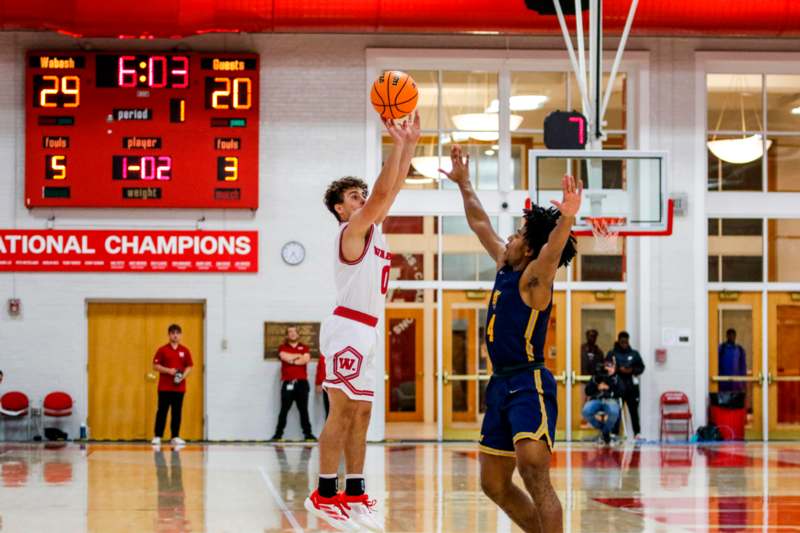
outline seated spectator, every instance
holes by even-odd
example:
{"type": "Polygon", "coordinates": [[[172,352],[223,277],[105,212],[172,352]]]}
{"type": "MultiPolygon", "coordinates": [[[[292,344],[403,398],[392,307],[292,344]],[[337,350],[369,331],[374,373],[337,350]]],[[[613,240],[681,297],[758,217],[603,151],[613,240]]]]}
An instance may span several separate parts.
{"type": "Polygon", "coordinates": [[[595,366],[594,372],[592,377],[585,387],[585,393],[589,399],[584,406],[582,413],[583,418],[591,425],[601,431],[603,442],[609,444],[611,439],[611,433],[620,416],[620,407],[619,400],[624,396],[624,387],[619,377],[616,373],[616,364],[613,357],[606,357],[602,363],[598,362],[595,366]]]}

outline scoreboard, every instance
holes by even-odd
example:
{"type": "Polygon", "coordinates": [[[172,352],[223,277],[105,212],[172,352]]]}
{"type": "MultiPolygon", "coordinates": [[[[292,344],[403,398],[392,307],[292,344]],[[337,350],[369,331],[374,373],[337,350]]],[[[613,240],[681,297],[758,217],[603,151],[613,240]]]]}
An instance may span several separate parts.
{"type": "Polygon", "coordinates": [[[26,61],[26,132],[25,207],[89,207],[258,208],[259,59],[258,54],[234,53],[166,52],[30,51],[26,61]]]}

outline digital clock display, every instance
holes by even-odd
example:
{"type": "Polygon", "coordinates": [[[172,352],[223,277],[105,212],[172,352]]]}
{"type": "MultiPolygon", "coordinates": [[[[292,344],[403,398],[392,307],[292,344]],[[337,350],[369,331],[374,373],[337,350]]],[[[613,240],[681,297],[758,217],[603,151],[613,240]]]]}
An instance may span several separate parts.
{"type": "Polygon", "coordinates": [[[97,87],[108,88],[122,88],[185,89],[189,87],[189,57],[185,55],[158,55],[125,54],[121,55],[96,55],[96,81],[97,87]]]}
{"type": "Polygon", "coordinates": [[[26,207],[89,207],[258,208],[259,57],[250,53],[53,51],[29,51],[26,58],[26,207]]]}

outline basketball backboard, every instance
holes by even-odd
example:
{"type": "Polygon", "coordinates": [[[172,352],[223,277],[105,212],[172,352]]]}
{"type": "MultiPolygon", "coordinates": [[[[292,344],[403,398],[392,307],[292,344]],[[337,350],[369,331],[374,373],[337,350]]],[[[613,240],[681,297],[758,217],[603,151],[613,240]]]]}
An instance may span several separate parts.
{"type": "Polygon", "coordinates": [[[579,235],[592,235],[591,219],[599,217],[610,219],[609,229],[622,235],[670,235],[672,227],[672,207],[668,199],[667,178],[668,174],[667,153],[659,151],[618,150],[529,150],[529,169],[530,197],[537,205],[550,206],[550,200],[561,200],[561,180],[564,174],[570,174],[584,182],[584,199],[573,230],[579,235]]]}

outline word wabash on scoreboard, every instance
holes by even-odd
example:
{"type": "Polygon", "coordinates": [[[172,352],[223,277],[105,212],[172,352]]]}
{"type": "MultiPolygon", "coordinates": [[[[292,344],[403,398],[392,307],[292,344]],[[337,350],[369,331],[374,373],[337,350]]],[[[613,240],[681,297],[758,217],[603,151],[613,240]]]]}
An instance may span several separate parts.
{"type": "Polygon", "coordinates": [[[204,208],[258,208],[259,59],[257,54],[180,52],[163,53],[82,51],[70,52],[29,51],[26,58],[26,207],[135,207],[204,208]]]}

